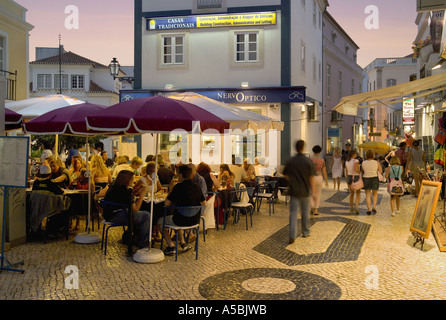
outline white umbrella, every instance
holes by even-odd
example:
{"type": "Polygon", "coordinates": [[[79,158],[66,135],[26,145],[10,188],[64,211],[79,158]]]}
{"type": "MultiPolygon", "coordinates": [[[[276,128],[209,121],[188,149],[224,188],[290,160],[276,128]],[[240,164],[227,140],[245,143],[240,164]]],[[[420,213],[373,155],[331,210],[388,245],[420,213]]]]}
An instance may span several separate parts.
{"type": "Polygon", "coordinates": [[[59,94],[49,95],[41,97],[37,97],[33,98],[16,101],[7,102],[5,106],[9,109],[22,115],[24,119],[32,119],[50,111],[66,106],[80,104],[85,103],[85,101],[59,94]]]}
{"type": "Polygon", "coordinates": [[[268,130],[270,129],[283,130],[284,123],[266,116],[247,110],[216,100],[207,97],[194,92],[186,92],[184,93],[178,93],[167,96],[170,98],[185,101],[196,105],[224,120],[230,123],[230,127],[232,130],[237,129],[243,131],[247,129],[251,129],[255,131],[262,129],[268,130]]]}
{"type": "MultiPolygon", "coordinates": [[[[65,95],[59,94],[54,94],[41,97],[32,98],[16,101],[6,102],[5,107],[9,109],[22,115],[24,120],[28,120],[33,119],[46,113],[63,107],[85,103],[85,101],[70,97],[65,95]]],[[[56,149],[56,155],[58,152],[57,148],[58,144],[58,135],[56,135],[56,141],[55,145],[56,149]]]]}

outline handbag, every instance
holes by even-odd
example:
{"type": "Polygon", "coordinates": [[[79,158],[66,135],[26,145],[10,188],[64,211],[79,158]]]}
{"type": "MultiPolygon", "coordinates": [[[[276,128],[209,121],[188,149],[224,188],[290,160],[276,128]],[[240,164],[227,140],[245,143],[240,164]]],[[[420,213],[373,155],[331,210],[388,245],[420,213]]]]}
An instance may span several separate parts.
{"type": "Polygon", "coordinates": [[[378,173],[378,177],[380,182],[384,181],[384,178],[381,172],[379,170],[378,173]]]}
{"type": "Polygon", "coordinates": [[[352,180],[351,189],[355,191],[362,189],[364,187],[364,183],[362,179],[362,175],[360,174],[359,173],[359,178],[355,183],[354,180],[356,175],[354,174],[352,178],[352,180]]]}

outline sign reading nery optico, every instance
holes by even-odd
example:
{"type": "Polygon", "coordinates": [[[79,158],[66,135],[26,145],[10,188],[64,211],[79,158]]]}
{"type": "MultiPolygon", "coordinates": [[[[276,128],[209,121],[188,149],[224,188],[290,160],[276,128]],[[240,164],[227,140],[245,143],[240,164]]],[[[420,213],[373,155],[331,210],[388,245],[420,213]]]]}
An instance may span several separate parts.
{"type": "Polygon", "coordinates": [[[258,13],[229,14],[209,15],[190,16],[161,18],[147,18],[147,30],[161,30],[184,29],[206,28],[227,27],[252,26],[269,25],[276,25],[276,12],[260,12],[258,13]]]}
{"type": "MultiPolygon", "coordinates": [[[[202,95],[215,100],[227,103],[302,103],[306,101],[306,96],[305,87],[301,87],[285,87],[241,90],[233,89],[197,90],[186,90],[192,92],[196,92],[202,95]]],[[[144,97],[148,97],[156,95],[160,95],[168,97],[181,91],[163,91],[141,90],[143,91],[122,90],[120,94],[120,102],[144,97]]]]}

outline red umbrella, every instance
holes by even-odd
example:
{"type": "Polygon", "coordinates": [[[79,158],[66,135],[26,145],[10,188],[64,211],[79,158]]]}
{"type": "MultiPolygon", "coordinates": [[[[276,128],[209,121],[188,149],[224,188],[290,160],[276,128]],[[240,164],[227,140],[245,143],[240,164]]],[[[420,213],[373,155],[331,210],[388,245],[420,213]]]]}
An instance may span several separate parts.
{"type": "MultiPolygon", "coordinates": [[[[160,96],[141,98],[122,102],[112,106],[103,111],[87,117],[86,120],[88,129],[103,131],[115,131],[124,132],[130,134],[155,133],[169,133],[174,130],[181,129],[191,133],[194,129],[194,122],[199,122],[201,132],[207,129],[214,129],[223,134],[225,129],[229,129],[230,124],[211,113],[193,104],[186,102],[160,96]]],[[[157,252],[149,247],[149,248],[138,251],[133,258],[139,262],[158,262],[165,258],[162,252],[157,252]]],[[[151,243],[152,227],[152,215],[150,215],[149,244],[151,243]]],[[[156,165],[153,185],[156,186],[157,172],[157,167],[156,165]]],[[[158,139],[156,139],[156,152],[155,159],[157,159],[158,153],[158,139]]],[[[154,188],[152,188],[152,200],[154,197],[154,188]]],[[[151,203],[151,212],[153,212],[153,200],[151,203]]]]}
{"type": "MultiPolygon", "coordinates": [[[[23,125],[23,129],[26,133],[33,134],[53,134],[57,135],[60,134],[82,136],[86,137],[87,151],[87,159],[89,158],[88,137],[103,133],[87,129],[85,119],[88,115],[103,111],[108,107],[89,103],[83,103],[56,109],[43,114],[27,122],[23,125]]],[[[98,241],[98,235],[90,232],[91,191],[89,182],[88,204],[87,233],[76,236],[76,242],[81,242],[86,243],[98,241]]],[[[89,173],[89,164],[87,160],[87,173],[89,173]]],[[[88,178],[91,179],[90,173],[88,178]]]]}
{"type": "Polygon", "coordinates": [[[167,98],[159,96],[150,97],[135,99],[119,103],[108,108],[102,112],[93,115],[87,116],[87,129],[103,131],[122,131],[129,134],[154,133],[169,133],[176,129],[182,129],[188,132],[193,131],[193,121],[200,121],[200,127],[201,131],[211,128],[223,133],[225,129],[229,129],[229,123],[207,111],[193,104],[183,101],[167,98]]]}
{"type": "Polygon", "coordinates": [[[22,125],[23,118],[22,115],[15,112],[7,108],[5,108],[5,127],[6,131],[20,129],[22,125]]]}
{"type": "Polygon", "coordinates": [[[48,112],[25,123],[23,127],[25,132],[31,134],[60,134],[84,136],[92,136],[103,133],[92,130],[87,130],[85,118],[87,116],[104,110],[108,107],[100,105],[88,103],[84,103],[60,108],[48,112]]]}

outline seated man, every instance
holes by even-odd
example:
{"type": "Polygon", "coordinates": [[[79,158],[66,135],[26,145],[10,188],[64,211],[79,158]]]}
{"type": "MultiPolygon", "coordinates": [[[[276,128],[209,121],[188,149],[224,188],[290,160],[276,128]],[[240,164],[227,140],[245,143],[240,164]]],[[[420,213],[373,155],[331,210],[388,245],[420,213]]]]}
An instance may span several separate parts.
{"type": "MultiPolygon", "coordinates": [[[[166,199],[165,204],[167,206],[176,206],[180,207],[187,206],[205,206],[206,202],[203,194],[199,185],[195,183],[191,180],[192,172],[192,168],[186,165],[181,165],[179,169],[180,177],[180,182],[175,185],[166,199]]],[[[200,209],[194,217],[185,217],[175,210],[174,210],[172,215],[166,216],[166,224],[174,224],[180,226],[191,226],[200,222],[201,211],[200,209]]],[[[171,255],[175,254],[175,247],[166,228],[164,231],[164,237],[169,245],[164,252],[167,255],[171,255]]],[[[182,230],[178,230],[178,236],[183,252],[185,252],[191,249],[191,247],[185,243],[184,236],[182,230]]],[[[162,228],[163,220],[161,217],[157,222],[162,228]]]]}

